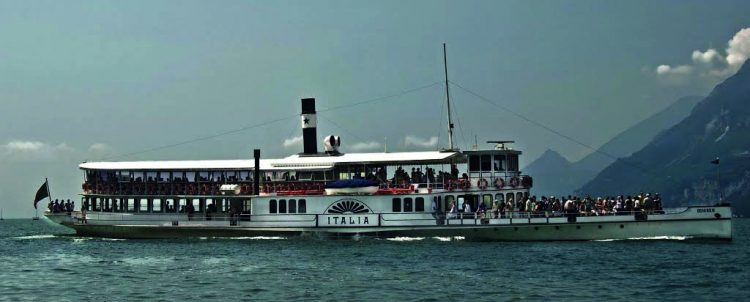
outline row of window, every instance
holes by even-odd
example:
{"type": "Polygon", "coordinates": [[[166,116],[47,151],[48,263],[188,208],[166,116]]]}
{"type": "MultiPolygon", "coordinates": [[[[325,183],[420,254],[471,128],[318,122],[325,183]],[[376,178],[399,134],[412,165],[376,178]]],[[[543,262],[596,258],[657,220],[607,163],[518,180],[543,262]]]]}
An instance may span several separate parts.
{"type": "Polygon", "coordinates": [[[156,198],[150,199],[119,198],[84,198],[82,201],[82,206],[87,206],[85,210],[92,211],[118,212],[157,213],[166,213],[185,212],[188,205],[192,205],[195,212],[228,212],[233,202],[240,203],[243,210],[250,211],[250,200],[213,199],[212,198],[178,199],[169,198],[165,199],[156,198]]]}
{"type": "Polygon", "coordinates": [[[470,171],[484,171],[486,172],[493,171],[497,172],[502,171],[518,171],[518,155],[514,154],[509,154],[507,155],[473,155],[469,156],[468,169],[470,171]]]}
{"type": "MultiPolygon", "coordinates": [[[[450,211],[450,206],[453,202],[458,210],[462,211],[467,202],[475,212],[480,203],[484,203],[487,208],[492,208],[496,200],[499,203],[503,203],[507,200],[512,202],[515,200],[524,200],[528,195],[528,193],[516,192],[518,193],[496,194],[493,200],[493,195],[489,194],[479,195],[475,194],[457,195],[433,196],[433,203],[435,208],[445,212],[450,211]]],[[[269,202],[269,213],[273,214],[302,213],[306,213],[306,199],[297,199],[271,199],[269,202]]],[[[396,213],[405,212],[425,212],[426,205],[424,197],[405,197],[403,198],[397,197],[392,199],[392,212],[396,213]]]]}
{"type": "Polygon", "coordinates": [[[275,199],[271,199],[269,202],[269,213],[273,214],[280,213],[278,214],[293,213],[306,213],[306,199],[301,199],[297,200],[293,199],[285,200],[287,199],[279,199],[278,201],[275,199]]]}
{"type": "Polygon", "coordinates": [[[423,197],[417,197],[413,200],[410,196],[402,199],[400,198],[392,198],[392,212],[424,212],[425,208],[425,202],[423,197]]]}

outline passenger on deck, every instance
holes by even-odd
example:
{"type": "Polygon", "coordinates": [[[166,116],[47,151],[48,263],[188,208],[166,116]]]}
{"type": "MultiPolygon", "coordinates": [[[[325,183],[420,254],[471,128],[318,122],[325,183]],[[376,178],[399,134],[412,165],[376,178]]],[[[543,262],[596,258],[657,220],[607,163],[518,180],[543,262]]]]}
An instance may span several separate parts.
{"type": "Polygon", "coordinates": [[[471,206],[469,202],[464,202],[464,211],[463,215],[465,216],[469,214],[469,213],[473,214],[473,212],[471,206]]]}
{"type": "Polygon", "coordinates": [[[484,202],[480,202],[476,213],[477,213],[480,219],[484,219],[486,214],[486,206],[484,202]]]}
{"type": "Polygon", "coordinates": [[[450,205],[450,209],[447,216],[448,219],[456,218],[456,216],[458,212],[456,205],[454,202],[451,202],[450,205]]]}

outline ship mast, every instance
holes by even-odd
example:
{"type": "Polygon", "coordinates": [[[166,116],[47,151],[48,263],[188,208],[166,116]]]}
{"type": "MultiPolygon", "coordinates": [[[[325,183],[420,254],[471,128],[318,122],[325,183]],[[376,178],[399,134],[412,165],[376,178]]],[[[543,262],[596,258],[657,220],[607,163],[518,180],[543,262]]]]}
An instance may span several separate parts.
{"type": "Polygon", "coordinates": [[[452,122],[451,109],[450,105],[449,82],[448,80],[447,65],[446,44],[443,42],[444,65],[445,79],[445,85],[447,101],[447,107],[448,129],[448,134],[449,150],[454,150],[453,137],[453,128],[454,126],[452,122]]]}

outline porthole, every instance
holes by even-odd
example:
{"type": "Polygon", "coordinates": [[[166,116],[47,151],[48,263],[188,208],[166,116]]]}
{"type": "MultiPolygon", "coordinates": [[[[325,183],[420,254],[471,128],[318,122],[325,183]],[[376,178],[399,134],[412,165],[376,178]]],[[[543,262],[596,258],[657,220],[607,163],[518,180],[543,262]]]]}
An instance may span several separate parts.
{"type": "Polygon", "coordinates": [[[602,225],[598,225],[598,229],[602,229],[602,225]]]}
{"type": "Polygon", "coordinates": [[[518,227],[514,227],[514,231],[518,231],[518,227]]]}
{"type": "Polygon", "coordinates": [[[624,229],[624,225],[622,223],[619,227],[622,229],[623,227],[624,229]]]}
{"type": "Polygon", "coordinates": [[[578,225],[577,224],[576,229],[581,229],[581,227],[582,226],[578,225]]]}
{"type": "Polygon", "coordinates": [[[534,229],[535,230],[539,230],[539,227],[535,226],[534,229]]]}
{"type": "Polygon", "coordinates": [[[561,228],[559,226],[555,226],[555,229],[558,230],[561,228]]]}

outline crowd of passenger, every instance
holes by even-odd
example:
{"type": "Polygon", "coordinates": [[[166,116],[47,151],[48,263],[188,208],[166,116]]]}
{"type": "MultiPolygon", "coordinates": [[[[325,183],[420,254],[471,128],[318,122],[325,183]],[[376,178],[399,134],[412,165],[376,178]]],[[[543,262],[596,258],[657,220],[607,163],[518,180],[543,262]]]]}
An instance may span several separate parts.
{"type": "Polygon", "coordinates": [[[63,200],[55,199],[54,201],[50,200],[47,205],[49,212],[56,213],[70,213],[74,211],[75,209],[75,202],[68,199],[67,201],[63,200]]]}
{"type": "MultiPolygon", "coordinates": [[[[187,174],[173,175],[173,177],[151,176],[144,175],[122,179],[113,174],[88,173],[86,182],[81,186],[84,192],[90,194],[125,195],[218,195],[223,184],[237,184],[240,188],[240,194],[254,194],[253,179],[249,174],[245,176],[217,174],[203,175],[196,173],[188,177],[187,174]]],[[[376,167],[362,174],[352,173],[351,177],[379,181],[382,190],[395,189],[402,189],[404,193],[413,188],[415,184],[435,189],[462,190],[469,190],[474,184],[482,189],[489,186],[497,186],[501,187],[505,185],[531,187],[531,182],[528,176],[497,180],[481,178],[482,184],[472,181],[467,173],[460,173],[456,165],[451,165],[450,172],[438,171],[430,167],[411,167],[410,171],[398,165],[390,178],[386,175],[387,171],[385,167],[376,167]]],[[[261,193],[271,193],[294,194],[303,192],[303,194],[323,194],[327,181],[321,180],[309,180],[297,179],[293,173],[285,173],[278,179],[272,179],[267,175],[262,176],[261,193]]]]}
{"type": "Polygon", "coordinates": [[[470,203],[464,202],[462,212],[458,209],[456,204],[452,202],[449,206],[448,218],[456,218],[459,212],[476,214],[478,218],[539,217],[575,216],[632,215],[636,213],[655,214],[664,214],[662,200],[658,193],[642,193],[633,196],[627,195],[601,197],[593,198],[589,196],[581,197],[568,195],[567,197],[543,196],[539,200],[535,195],[515,202],[511,199],[504,201],[495,200],[490,209],[486,203],[480,202],[477,209],[473,209],[470,203]]]}

